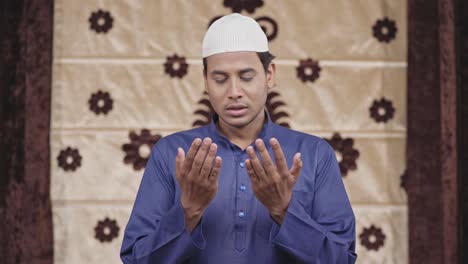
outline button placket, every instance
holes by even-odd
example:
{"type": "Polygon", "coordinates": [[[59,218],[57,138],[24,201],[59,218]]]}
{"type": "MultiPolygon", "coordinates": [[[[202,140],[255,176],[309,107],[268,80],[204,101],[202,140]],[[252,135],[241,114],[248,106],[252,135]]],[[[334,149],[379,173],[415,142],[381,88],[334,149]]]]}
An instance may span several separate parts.
{"type": "Polygon", "coordinates": [[[238,188],[243,192],[246,190],[246,186],[244,184],[240,184],[242,185],[238,188]]]}
{"type": "Polygon", "coordinates": [[[245,178],[244,180],[246,171],[245,166],[245,162],[243,158],[242,152],[239,152],[237,156],[236,163],[236,181],[238,185],[237,196],[237,203],[236,220],[235,220],[238,224],[238,228],[235,232],[235,248],[238,252],[242,252],[246,247],[246,238],[247,238],[246,234],[247,222],[246,222],[248,217],[246,209],[246,196],[245,189],[246,191],[245,178]]]}
{"type": "Polygon", "coordinates": [[[242,160],[239,164],[241,168],[244,168],[245,166],[245,162],[243,161],[242,160]]]}

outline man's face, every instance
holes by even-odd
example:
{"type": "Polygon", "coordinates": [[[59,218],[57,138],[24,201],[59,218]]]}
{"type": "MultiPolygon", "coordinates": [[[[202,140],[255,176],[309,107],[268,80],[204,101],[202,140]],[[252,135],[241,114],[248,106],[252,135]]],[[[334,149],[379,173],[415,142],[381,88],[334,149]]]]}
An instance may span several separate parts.
{"type": "Polygon", "coordinates": [[[240,128],[244,127],[249,124],[257,118],[261,118],[266,101],[268,91],[273,87],[274,82],[275,68],[274,64],[270,64],[266,75],[262,64],[256,52],[245,52],[233,52],[217,54],[207,57],[207,72],[205,82],[205,88],[208,94],[212,106],[220,118],[220,121],[228,125],[240,128]]]}

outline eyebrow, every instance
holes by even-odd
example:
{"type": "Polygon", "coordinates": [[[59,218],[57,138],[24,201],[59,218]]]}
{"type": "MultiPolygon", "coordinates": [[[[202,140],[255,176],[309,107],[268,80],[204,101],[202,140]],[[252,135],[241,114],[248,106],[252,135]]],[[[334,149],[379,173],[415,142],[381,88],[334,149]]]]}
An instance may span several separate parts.
{"type": "Polygon", "coordinates": [[[256,73],[256,70],[252,68],[247,68],[239,71],[239,75],[243,75],[243,74],[251,72],[256,73]]]}
{"type": "Polygon", "coordinates": [[[217,70],[213,70],[210,74],[211,75],[223,75],[227,76],[228,74],[226,72],[217,70]]]}
{"type": "MultiPolygon", "coordinates": [[[[242,75],[249,72],[252,72],[256,73],[256,70],[252,68],[245,68],[247,69],[243,69],[238,71],[239,75],[242,75]]],[[[228,73],[227,73],[223,71],[218,70],[214,70],[209,74],[212,75],[221,75],[228,76],[228,73]]]]}

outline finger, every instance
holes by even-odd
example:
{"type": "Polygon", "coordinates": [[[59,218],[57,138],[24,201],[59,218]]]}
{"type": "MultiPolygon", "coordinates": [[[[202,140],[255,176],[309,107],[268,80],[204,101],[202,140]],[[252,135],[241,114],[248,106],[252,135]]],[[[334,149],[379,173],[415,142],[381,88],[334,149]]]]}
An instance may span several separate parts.
{"type": "Polygon", "coordinates": [[[212,169],[213,165],[213,161],[215,157],[217,150],[217,146],[215,143],[211,143],[209,148],[208,150],[208,154],[203,162],[203,164],[200,171],[200,177],[204,179],[208,179],[209,176],[210,178],[210,172],[212,169]]]}
{"type": "Polygon", "coordinates": [[[257,180],[260,181],[268,181],[265,171],[253,148],[254,147],[250,146],[248,147],[247,148],[247,152],[250,158],[250,161],[253,168],[257,176],[257,180]]]}
{"type": "Polygon", "coordinates": [[[200,172],[208,150],[211,144],[211,139],[207,137],[205,137],[200,147],[194,158],[191,171],[192,174],[197,177],[200,175],[200,172]]]}
{"type": "Polygon", "coordinates": [[[265,171],[270,177],[274,177],[277,175],[276,171],[276,167],[273,162],[263,141],[264,140],[258,139],[255,142],[261,158],[261,162],[265,171]]]}
{"type": "Polygon", "coordinates": [[[218,180],[221,167],[222,163],[222,158],[219,156],[217,156],[214,161],[214,165],[212,169],[210,174],[209,175],[209,180],[212,181],[216,181],[218,180]]]}
{"type": "Polygon", "coordinates": [[[250,159],[245,160],[245,162],[246,167],[247,171],[247,172],[250,178],[252,183],[255,184],[258,180],[258,176],[257,176],[253,167],[250,159]]]}
{"type": "Polygon", "coordinates": [[[181,170],[182,175],[187,175],[190,171],[191,170],[194,159],[195,156],[202,142],[203,141],[199,138],[196,138],[192,143],[186,156],[182,164],[182,172],[181,170]]]}
{"type": "Polygon", "coordinates": [[[285,156],[284,155],[283,151],[279,142],[276,138],[271,138],[270,141],[271,146],[272,146],[275,158],[277,168],[281,175],[287,175],[288,172],[288,168],[285,156]]]}
{"type": "Polygon", "coordinates": [[[183,149],[179,147],[177,153],[175,160],[175,172],[177,180],[179,180],[185,176],[183,175],[181,175],[182,166],[183,162],[185,159],[185,154],[183,149]]]}
{"type": "Polygon", "coordinates": [[[297,180],[300,174],[300,172],[303,166],[303,163],[301,157],[301,153],[296,153],[293,159],[293,164],[290,170],[290,172],[293,176],[295,181],[296,180],[297,180]]]}

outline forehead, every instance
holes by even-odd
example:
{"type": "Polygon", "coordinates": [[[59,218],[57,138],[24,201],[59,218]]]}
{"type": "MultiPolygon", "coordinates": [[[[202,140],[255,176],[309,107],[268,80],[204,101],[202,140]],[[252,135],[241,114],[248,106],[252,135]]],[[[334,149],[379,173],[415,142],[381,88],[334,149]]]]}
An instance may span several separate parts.
{"type": "Polygon", "coordinates": [[[208,71],[216,70],[229,72],[230,71],[236,71],[241,70],[247,68],[261,68],[262,66],[261,62],[256,52],[250,51],[241,51],[239,52],[230,52],[217,54],[207,57],[207,65],[208,71]]]}

